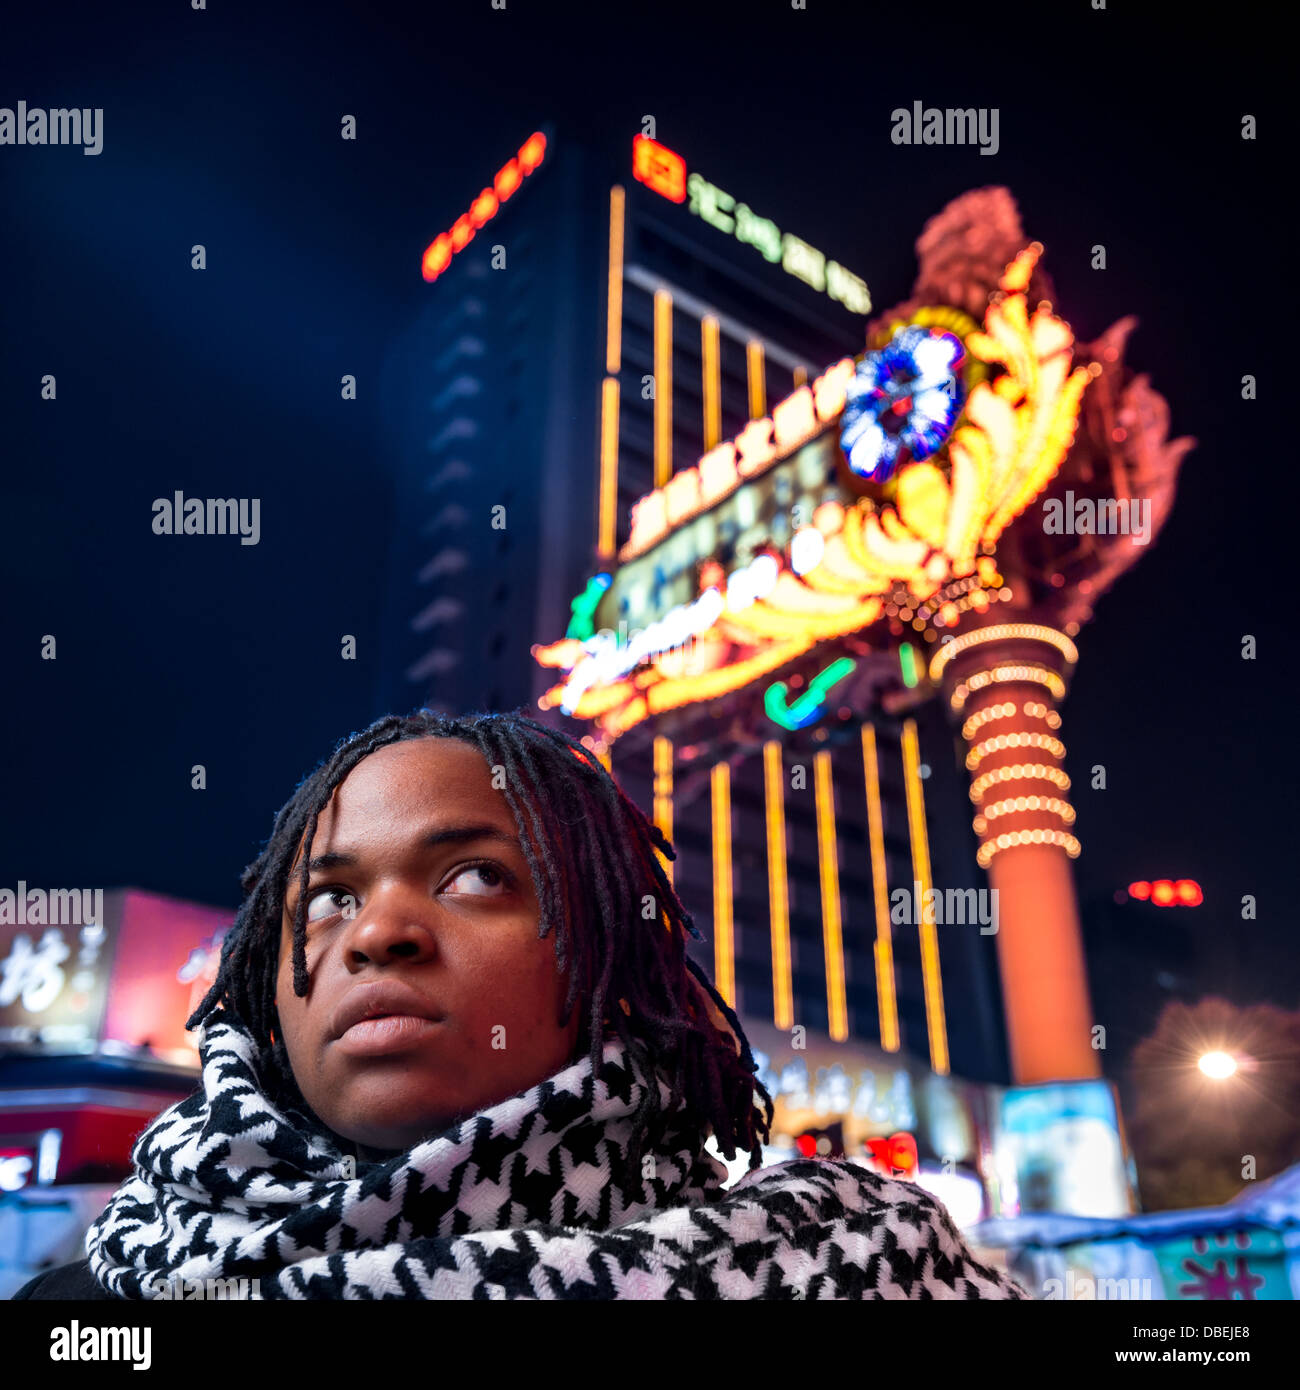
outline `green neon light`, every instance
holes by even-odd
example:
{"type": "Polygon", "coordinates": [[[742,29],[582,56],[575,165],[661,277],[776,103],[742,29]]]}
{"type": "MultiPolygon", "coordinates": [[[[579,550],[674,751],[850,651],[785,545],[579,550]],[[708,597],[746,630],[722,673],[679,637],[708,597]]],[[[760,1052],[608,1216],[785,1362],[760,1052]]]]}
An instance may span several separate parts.
{"type": "Polygon", "coordinates": [[[900,647],[899,652],[900,667],[904,685],[908,688],[914,688],[918,682],[918,678],[915,649],[909,644],[904,642],[900,647]]]}
{"type": "Polygon", "coordinates": [[[775,682],[765,691],[764,703],[765,711],[769,718],[780,727],[791,731],[810,725],[823,714],[825,698],[831,687],[845,678],[855,669],[856,660],[842,657],[830,665],[811,681],[807,690],[791,704],[787,703],[788,689],[785,682],[775,682]]]}
{"type": "Polygon", "coordinates": [[[600,600],[611,584],[611,576],[607,573],[600,573],[589,579],[583,593],[574,598],[571,603],[572,616],[565,637],[585,641],[594,634],[594,614],[600,600]]]}

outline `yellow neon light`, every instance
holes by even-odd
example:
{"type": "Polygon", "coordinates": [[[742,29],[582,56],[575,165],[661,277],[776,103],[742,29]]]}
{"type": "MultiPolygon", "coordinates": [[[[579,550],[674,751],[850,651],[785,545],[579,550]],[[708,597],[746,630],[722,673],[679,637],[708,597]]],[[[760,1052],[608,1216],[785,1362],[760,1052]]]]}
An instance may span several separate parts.
{"type": "Polygon", "coordinates": [[[607,306],[607,372],[612,375],[620,371],[625,191],[621,186],[611,187],[610,207],[607,306]]]}
{"type": "Polygon", "coordinates": [[[602,389],[601,418],[601,456],[598,515],[599,520],[598,553],[602,561],[613,560],[616,540],[619,418],[619,386],[615,377],[605,377],[602,389]]]}
{"type": "Polygon", "coordinates": [[[1058,758],[1065,758],[1065,748],[1060,740],[1050,735],[1026,732],[1013,732],[1009,734],[990,737],[973,746],[966,758],[966,769],[973,772],[991,754],[1015,748],[1039,748],[1058,758]]]}
{"type": "Polygon", "coordinates": [[[781,744],[770,740],[764,746],[768,868],[771,928],[775,1027],[785,1030],[793,1026],[793,1007],[789,923],[783,771],[781,744]]]}
{"type": "Polygon", "coordinates": [[[989,787],[1005,781],[1047,781],[1065,791],[1070,789],[1070,778],[1061,769],[1044,764],[1017,764],[1000,768],[981,775],[973,781],[969,794],[972,801],[978,803],[981,796],[989,787]]]}
{"type": "Polygon", "coordinates": [[[758,419],[766,416],[765,362],[763,344],[757,340],[751,340],[746,344],[749,411],[751,419],[758,419]]]}
{"type": "Polygon", "coordinates": [[[881,1046],[887,1051],[899,1051],[901,1044],[893,963],[892,934],[889,914],[887,876],[878,765],[874,727],[863,724],[861,732],[866,788],[876,930],[874,949],[881,1046]]]}
{"type": "Polygon", "coordinates": [[[717,318],[707,314],[701,321],[703,370],[704,446],[707,453],[721,441],[720,382],[720,355],[719,322],[717,318]]]}
{"type": "Polygon", "coordinates": [[[846,1040],[849,1034],[846,997],[840,894],[838,874],[838,855],[830,752],[822,749],[815,757],[815,777],[820,879],[823,914],[823,934],[830,1036],[837,1041],[846,1040]]]}
{"type": "Polygon", "coordinates": [[[733,902],[733,886],[731,850],[730,766],[721,761],[713,767],[711,774],[715,960],[714,981],[719,993],[732,1008],[736,1007],[734,959],[733,902]]]}
{"type": "MultiPolygon", "coordinates": [[[[653,747],[654,779],[654,798],[653,811],[654,823],[670,842],[673,834],[673,745],[669,739],[656,736],[653,747]]],[[[658,856],[670,883],[673,882],[673,862],[656,849],[658,856]]]]}
{"type": "Polygon", "coordinates": [[[596,753],[597,758],[605,771],[612,774],[612,759],[609,750],[601,750],[596,753]]]}
{"type": "Polygon", "coordinates": [[[1006,849],[1029,844],[1051,845],[1065,849],[1070,858],[1077,858],[1081,852],[1081,844],[1075,836],[1061,831],[1036,829],[1004,833],[982,843],[977,852],[977,862],[981,868],[987,868],[996,854],[1006,849]]]}
{"type": "Polygon", "coordinates": [[[672,297],[667,291],[660,289],[654,295],[654,378],[655,397],[654,420],[654,475],[656,488],[664,486],[672,475],[672,297]]]}
{"type": "Polygon", "coordinates": [[[756,603],[738,613],[728,613],[719,622],[724,631],[737,631],[744,640],[752,640],[753,635],[771,638],[806,639],[809,643],[849,633],[874,621],[883,607],[883,601],[877,597],[840,614],[819,615],[782,613],[756,603]]]}
{"type": "Polygon", "coordinates": [[[932,1070],[944,1076],[950,1071],[937,938],[932,900],[927,832],[919,767],[919,748],[915,720],[907,719],[904,725],[902,744],[909,825],[911,836],[914,877],[918,884],[921,954],[931,1062],[932,1070]]]}
{"type": "Polygon", "coordinates": [[[956,688],[950,698],[950,708],[955,713],[960,713],[971,695],[992,684],[1015,683],[1037,684],[1045,686],[1057,700],[1064,698],[1065,688],[1063,680],[1056,672],[1037,665],[1001,665],[988,670],[978,671],[966,677],[956,688]]]}
{"type": "Polygon", "coordinates": [[[1055,647],[1071,665],[1077,662],[1077,649],[1068,637],[1053,628],[1035,624],[1008,623],[994,625],[969,632],[944,644],[932,659],[930,666],[930,678],[936,681],[944,668],[957,656],[973,647],[990,642],[1006,639],[1036,640],[1055,647]]]}
{"type": "Polygon", "coordinates": [[[1076,818],[1076,812],[1068,802],[1058,798],[1034,795],[1010,798],[983,806],[982,811],[986,826],[988,821],[1005,815],[1030,811],[1040,811],[1058,816],[1068,825],[1073,824],[1076,818]]]}

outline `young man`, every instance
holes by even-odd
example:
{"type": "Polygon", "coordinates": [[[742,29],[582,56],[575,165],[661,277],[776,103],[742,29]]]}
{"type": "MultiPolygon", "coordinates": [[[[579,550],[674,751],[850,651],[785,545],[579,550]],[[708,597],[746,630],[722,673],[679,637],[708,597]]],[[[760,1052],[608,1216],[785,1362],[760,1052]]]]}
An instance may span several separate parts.
{"type": "Polygon", "coordinates": [[[564,735],[516,714],[451,720],[423,712],[385,719],[343,743],[281,810],[266,850],[244,874],[245,903],[223,947],[220,975],[189,1023],[204,1026],[202,1089],[158,1118],[136,1144],[136,1175],[123,1185],[87,1235],[88,1260],[31,1282],[16,1297],[102,1296],[155,1298],[162,1280],[245,1279],[260,1297],[326,1299],[1027,1298],[1016,1283],[973,1260],[942,1205],[918,1187],[882,1178],[849,1161],[805,1160],[759,1168],[773,1113],[738,1019],[686,954],[686,934],[701,939],[654,854],[668,845],[595,759],[564,735]],[[726,1170],[704,1147],[710,1133],[727,1159],[748,1150],[751,1170],[725,1191],[726,1170]]]}

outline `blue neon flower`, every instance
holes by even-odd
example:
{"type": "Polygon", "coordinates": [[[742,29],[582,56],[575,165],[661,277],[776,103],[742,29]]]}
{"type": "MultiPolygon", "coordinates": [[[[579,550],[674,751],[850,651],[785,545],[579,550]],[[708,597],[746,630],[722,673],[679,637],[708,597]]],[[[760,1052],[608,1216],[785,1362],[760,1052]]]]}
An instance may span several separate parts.
{"type": "Polygon", "coordinates": [[[841,424],[840,441],[852,472],[878,483],[887,480],[902,463],[927,458],[941,447],[951,430],[965,401],[960,374],[965,352],[959,339],[950,333],[913,325],[900,329],[883,348],[863,358],[849,387],[841,424]]]}

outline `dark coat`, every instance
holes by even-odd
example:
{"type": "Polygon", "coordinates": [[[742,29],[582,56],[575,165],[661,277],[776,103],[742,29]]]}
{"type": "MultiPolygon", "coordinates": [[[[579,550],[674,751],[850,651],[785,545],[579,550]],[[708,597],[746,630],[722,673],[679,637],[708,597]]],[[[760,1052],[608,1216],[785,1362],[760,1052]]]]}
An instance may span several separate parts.
{"type": "Polygon", "coordinates": [[[42,1300],[87,1301],[97,1300],[118,1301],[117,1297],[98,1284],[91,1273],[88,1259],[58,1267],[36,1276],[11,1296],[13,1300],[42,1300]]]}

